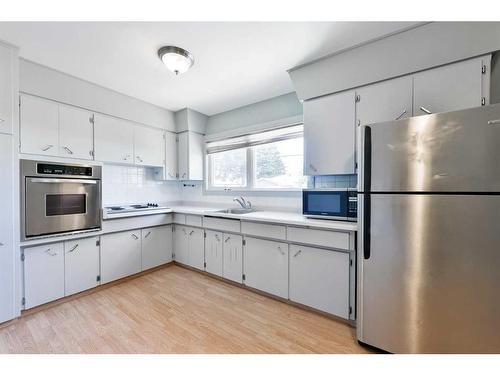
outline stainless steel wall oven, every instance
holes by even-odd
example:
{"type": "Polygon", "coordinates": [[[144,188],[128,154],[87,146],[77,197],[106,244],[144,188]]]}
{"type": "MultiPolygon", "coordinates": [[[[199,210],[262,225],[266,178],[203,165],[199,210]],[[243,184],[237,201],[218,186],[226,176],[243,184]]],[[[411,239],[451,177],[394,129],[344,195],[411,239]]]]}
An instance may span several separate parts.
{"type": "Polygon", "coordinates": [[[36,237],[94,230],[99,230],[101,226],[101,167],[92,165],[64,164],[40,161],[26,160],[21,160],[20,164],[21,170],[21,194],[22,198],[21,227],[22,240],[36,237]]]}

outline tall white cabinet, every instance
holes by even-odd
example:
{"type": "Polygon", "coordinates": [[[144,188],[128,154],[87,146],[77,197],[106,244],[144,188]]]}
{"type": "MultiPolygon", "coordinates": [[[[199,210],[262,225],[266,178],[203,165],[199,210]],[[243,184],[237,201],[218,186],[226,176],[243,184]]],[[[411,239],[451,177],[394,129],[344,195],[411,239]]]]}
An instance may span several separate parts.
{"type": "Polygon", "coordinates": [[[178,176],[180,180],[203,180],[204,150],[204,135],[191,131],[186,131],[178,134],[178,176]]]}
{"type": "Polygon", "coordinates": [[[18,181],[17,166],[15,152],[15,142],[12,134],[17,124],[18,58],[18,50],[10,46],[0,43],[0,209],[0,323],[12,319],[16,316],[20,301],[16,296],[16,269],[19,259],[19,254],[16,250],[18,232],[14,234],[16,217],[18,211],[16,193],[18,188],[15,181],[18,181]]]}

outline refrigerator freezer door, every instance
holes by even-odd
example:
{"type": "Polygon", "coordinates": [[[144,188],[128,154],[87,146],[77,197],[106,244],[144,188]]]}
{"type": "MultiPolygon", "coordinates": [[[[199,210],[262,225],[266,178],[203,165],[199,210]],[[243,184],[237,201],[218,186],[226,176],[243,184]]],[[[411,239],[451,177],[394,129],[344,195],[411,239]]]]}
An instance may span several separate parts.
{"type": "MultiPolygon", "coordinates": [[[[358,311],[357,332],[359,341],[395,353],[500,353],[500,195],[425,195],[373,194],[371,198],[370,250],[369,258],[365,260],[362,237],[367,228],[362,225],[359,232],[358,269],[358,311]]],[[[360,206],[363,212],[364,197],[360,196],[360,206]]]]}
{"type": "MultiPolygon", "coordinates": [[[[410,118],[398,121],[371,125],[371,191],[376,192],[459,192],[500,191],[500,104],[465,110],[410,118]]],[[[365,127],[360,127],[361,137],[360,153],[361,171],[365,170],[364,159],[364,147],[365,127]]],[[[360,176],[360,187],[363,187],[363,176],[360,176]]]]}

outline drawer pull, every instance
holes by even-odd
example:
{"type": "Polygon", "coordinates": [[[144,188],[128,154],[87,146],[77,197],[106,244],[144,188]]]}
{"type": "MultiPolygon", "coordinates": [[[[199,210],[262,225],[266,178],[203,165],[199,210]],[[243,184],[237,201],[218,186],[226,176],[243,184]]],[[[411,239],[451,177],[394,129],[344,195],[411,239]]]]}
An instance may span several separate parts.
{"type": "Polygon", "coordinates": [[[215,234],[215,238],[218,239],[216,240],[220,242],[220,238],[218,234],[215,234]]]}
{"type": "Polygon", "coordinates": [[[303,251],[299,250],[294,254],[294,257],[297,257],[300,253],[301,255],[301,252],[303,251]]]}
{"type": "Polygon", "coordinates": [[[489,125],[495,125],[500,124],[500,119],[495,119],[497,120],[491,120],[486,123],[489,125]]]}
{"type": "Polygon", "coordinates": [[[151,233],[151,231],[149,231],[145,236],[146,239],[151,233]]]}
{"type": "Polygon", "coordinates": [[[226,244],[230,239],[230,237],[227,237],[224,241],[226,244]]]}
{"type": "Polygon", "coordinates": [[[53,145],[47,145],[46,147],[42,148],[42,152],[43,150],[44,152],[49,150],[49,149],[53,147],[53,145]]]}
{"type": "Polygon", "coordinates": [[[402,118],[407,112],[407,111],[408,110],[404,109],[401,114],[400,114],[394,119],[397,120],[398,120],[402,118]]]}
{"type": "Polygon", "coordinates": [[[64,150],[69,154],[73,154],[73,151],[68,147],[67,146],[63,146],[64,150]]]}
{"type": "Polygon", "coordinates": [[[282,254],[280,255],[285,255],[285,253],[282,249],[281,246],[279,246],[277,247],[278,251],[282,254]]]}
{"type": "Polygon", "coordinates": [[[45,250],[45,253],[49,255],[50,256],[57,256],[57,253],[52,251],[50,247],[49,249],[45,250]]]}
{"type": "Polygon", "coordinates": [[[422,106],[421,105],[420,110],[428,114],[432,114],[432,112],[424,107],[422,106]]]}
{"type": "Polygon", "coordinates": [[[75,246],[68,251],[68,253],[70,253],[74,251],[78,248],[79,244],[76,244],[75,246]]]}
{"type": "Polygon", "coordinates": [[[139,238],[136,234],[131,234],[132,237],[136,240],[140,239],[139,238]]]}
{"type": "Polygon", "coordinates": [[[191,236],[194,232],[194,230],[190,231],[189,235],[191,236]]]}

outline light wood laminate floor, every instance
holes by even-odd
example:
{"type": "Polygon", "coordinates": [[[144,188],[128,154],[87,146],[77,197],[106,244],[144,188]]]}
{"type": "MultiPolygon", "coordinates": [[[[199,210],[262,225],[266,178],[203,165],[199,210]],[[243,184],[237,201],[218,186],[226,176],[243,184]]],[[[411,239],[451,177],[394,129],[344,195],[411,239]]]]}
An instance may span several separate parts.
{"type": "Polygon", "coordinates": [[[173,265],[122,283],[77,298],[22,317],[11,323],[0,327],[0,353],[367,353],[367,349],[358,345],[355,336],[355,330],[346,324],[252,292],[199,273],[173,265]]]}

